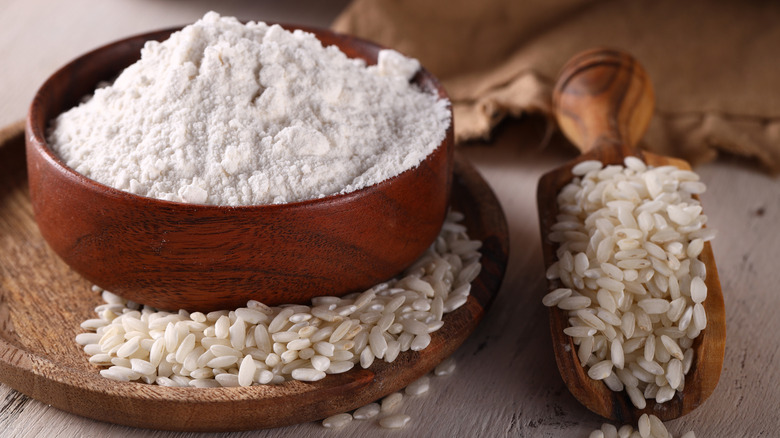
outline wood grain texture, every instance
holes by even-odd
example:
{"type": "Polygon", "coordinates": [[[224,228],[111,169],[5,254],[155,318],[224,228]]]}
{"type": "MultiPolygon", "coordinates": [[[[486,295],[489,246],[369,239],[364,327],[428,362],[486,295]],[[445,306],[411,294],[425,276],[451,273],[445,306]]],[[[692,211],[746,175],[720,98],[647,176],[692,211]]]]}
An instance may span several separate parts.
{"type": "Polygon", "coordinates": [[[507,223],[495,196],[478,173],[462,157],[456,160],[452,207],[467,214],[464,222],[472,237],[483,240],[483,270],[473,284],[472,295],[463,307],[445,317],[444,327],[433,334],[430,346],[423,351],[402,353],[392,364],[378,361],[369,370],[357,369],[313,383],[289,382],[281,385],[215,389],[171,388],[135,383],[121,383],[102,378],[74,340],[82,320],[92,317],[92,308],[101,302],[99,295],[91,292],[89,283],[65,265],[45,243],[33,220],[32,208],[26,188],[22,134],[17,125],[16,132],[2,131],[0,138],[7,139],[0,147],[0,252],[3,280],[0,290],[0,380],[27,395],[63,410],[94,419],[138,427],[172,430],[209,431],[242,430],[275,427],[314,420],[361,406],[402,388],[429,371],[458,348],[473,331],[498,292],[506,268],[508,246],[507,223]]]}
{"type": "MultiPolygon", "coordinates": [[[[251,298],[268,304],[303,303],[327,290],[335,296],[362,290],[392,277],[422,254],[437,235],[448,209],[453,163],[452,123],[440,145],[419,165],[383,182],[351,193],[289,204],[230,207],[175,203],[138,196],[99,184],[66,167],[45,144],[48,122],[92,92],[99,82],[109,80],[139,57],[144,41],[166,39],[172,29],[136,36],[107,45],[81,56],[52,75],[35,95],[27,120],[27,160],[32,206],[43,237],[61,258],[89,281],[134,301],[165,309],[211,310],[238,307],[251,298]]],[[[326,45],[338,45],[347,55],[375,63],[380,47],[364,40],[307,27],[326,45]]],[[[421,70],[412,81],[426,92],[446,98],[445,90],[429,72],[421,70]]]]}
{"type": "Polygon", "coordinates": [[[652,84],[644,69],[629,55],[620,51],[605,49],[593,49],[576,55],[563,67],[553,93],[553,104],[558,125],[570,141],[584,153],[603,146],[606,151],[617,150],[625,154],[633,154],[634,148],[645,132],[653,114],[654,104],[654,93],[652,84]]]}
{"type": "MultiPolygon", "coordinates": [[[[682,160],[655,155],[633,148],[646,129],[652,112],[652,91],[649,80],[641,66],[627,54],[611,50],[598,49],[577,55],[564,67],[554,92],[554,101],[557,118],[563,121],[564,131],[584,154],[578,158],[546,174],[540,179],[537,191],[537,199],[545,265],[554,264],[556,245],[548,239],[551,226],[555,223],[558,210],[556,195],[572,179],[571,168],[579,162],[595,159],[608,164],[621,164],[626,156],[638,156],[651,166],[673,165],[682,169],[690,169],[689,165],[682,160]]],[[[686,380],[684,391],[666,403],[656,404],[654,400],[649,400],[645,409],[636,409],[625,392],[614,393],[601,382],[589,378],[585,369],[580,365],[572,338],[562,332],[568,325],[568,313],[555,307],[550,308],[550,325],[556,359],[561,376],[574,397],[593,412],[611,420],[634,422],[644,413],[653,414],[664,420],[674,419],[697,408],[711,395],[719,381],[725,352],[726,333],[724,300],[711,246],[708,241],[700,257],[707,267],[708,296],[704,304],[708,320],[708,326],[694,343],[695,360],[686,380]]],[[[558,280],[549,282],[549,291],[561,286],[558,280]]]]}

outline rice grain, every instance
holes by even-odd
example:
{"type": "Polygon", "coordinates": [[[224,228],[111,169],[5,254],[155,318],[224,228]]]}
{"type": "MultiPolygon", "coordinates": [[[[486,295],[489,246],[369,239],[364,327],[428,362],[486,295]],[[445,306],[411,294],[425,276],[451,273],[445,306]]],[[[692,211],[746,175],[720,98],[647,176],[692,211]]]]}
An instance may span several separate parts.
{"type": "Polygon", "coordinates": [[[105,302],[94,309],[99,317],[83,321],[82,328],[91,332],[78,334],[76,340],[96,365],[109,366],[102,375],[118,380],[133,380],[172,386],[245,386],[255,384],[277,384],[289,379],[312,381],[330,374],[347,372],[358,363],[368,368],[376,358],[391,362],[403,351],[424,349],[432,342],[431,334],[444,326],[443,316],[465,304],[470,294],[470,283],[480,271],[479,254],[480,242],[469,240],[462,225],[451,222],[462,215],[450,213],[436,243],[399,279],[377,285],[361,293],[342,297],[324,296],[313,299],[311,305],[284,305],[272,308],[251,299],[243,308],[205,313],[188,311],[166,312],[140,306],[101,289],[105,302]]]}
{"type": "Polygon", "coordinates": [[[322,422],[322,425],[327,428],[341,428],[345,426],[351,422],[353,418],[349,413],[343,413],[341,414],[337,414],[324,419],[322,422]]]}
{"type": "Polygon", "coordinates": [[[405,388],[405,392],[407,395],[414,396],[420,395],[428,391],[430,386],[430,380],[428,376],[423,376],[414,382],[410,384],[405,388]]]}
{"type": "Polygon", "coordinates": [[[313,368],[303,367],[299,367],[301,368],[296,368],[291,371],[291,375],[293,379],[301,381],[305,381],[310,382],[317,381],[322,379],[326,376],[325,372],[313,368]]]}
{"type": "Polygon", "coordinates": [[[401,405],[403,398],[403,394],[399,392],[395,392],[383,398],[380,405],[381,407],[381,412],[387,413],[395,411],[401,405]]]}
{"type": "Polygon", "coordinates": [[[380,412],[380,405],[377,403],[371,403],[358,409],[352,414],[354,419],[361,420],[365,420],[373,418],[377,416],[380,412]]]}
{"type": "Polygon", "coordinates": [[[693,361],[692,342],[707,326],[703,303],[706,298],[706,266],[697,258],[702,252],[704,243],[714,237],[715,231],[703,227],[706,220],[698,200],[691,195],[705,190],[695,173],[670,166],[650,168],[634,156],[624,159],[624,166],[588,162],[578,164],[574,180],[558,193],[559,215],[548,238],[558,244],[557,259],[547,270],[546,277],[560,284],[542,299],[542,303],[568,312],[570,326],[563,331],[574,339],[579,360],[593,378],[602,380],[612,389],[624,387],[635,405],[645,405],[638,395],[656,398],[659,403],[672,398],[676,390],[683,390],[685,377],[693,361]]]}
{"type": "Polygon", "coordinates": [[[394,414],[383,418],[379,420],[379,425],[384,428],[391,429],[399,429],[404,427],[410,422],[411,418],[410,416],[403,414],[394,414]]]}

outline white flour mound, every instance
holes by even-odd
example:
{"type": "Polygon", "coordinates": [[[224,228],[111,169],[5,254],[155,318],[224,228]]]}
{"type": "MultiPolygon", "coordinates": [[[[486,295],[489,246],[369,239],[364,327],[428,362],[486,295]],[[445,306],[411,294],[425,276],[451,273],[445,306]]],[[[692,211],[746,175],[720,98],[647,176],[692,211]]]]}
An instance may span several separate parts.
{"type": "Polygon", "coordinates": [[[252,205],[293,202],[357,190],[375,184],[416,166],[442,142],[450,122],[449,102],[420,90],[408,82],[420,67],[417,61],[390,50],[380,52],[378,65],[367,67],[363,61],[347,58],[336,46],[324,47],[312,34],[259,23],[244,24],[210,11],[200,20],[161,42],[147,42],[139,61],[126,69],[112,85],[96,90],[92,99],[60,115],[54,122],[49,137],[50,145],[69,167],[98,182],[139,195],[177,202],[220,205],[252,205]]]}

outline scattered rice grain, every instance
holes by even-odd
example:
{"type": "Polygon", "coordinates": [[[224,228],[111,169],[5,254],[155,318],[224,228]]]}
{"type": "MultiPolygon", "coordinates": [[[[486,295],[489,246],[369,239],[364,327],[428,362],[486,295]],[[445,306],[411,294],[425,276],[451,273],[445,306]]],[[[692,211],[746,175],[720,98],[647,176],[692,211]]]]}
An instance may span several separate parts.
{"type": "Polygon", "coordinates": [[[456,365],[454,358],[450,357],[445,360],[435,367],[434,372],[435,376],[446,376],[450,375],[454,372],[456,365]]]}
{"type": "Polygon", "coordinates": [[[380,405],[377,403],[371,403],[369,404],[357,409],[352,415],[354,419],[361,420],[366,420],[375,417],[379,414],[380,410],[380,405]]]}
{"type": "Polygon", "coordinates": [[[352,422],[353,417],[348,413],[343,413],[341,414],[337,414],[324,419],[322,422],[322,425],[327,428],[341,428],[352,422]]]}

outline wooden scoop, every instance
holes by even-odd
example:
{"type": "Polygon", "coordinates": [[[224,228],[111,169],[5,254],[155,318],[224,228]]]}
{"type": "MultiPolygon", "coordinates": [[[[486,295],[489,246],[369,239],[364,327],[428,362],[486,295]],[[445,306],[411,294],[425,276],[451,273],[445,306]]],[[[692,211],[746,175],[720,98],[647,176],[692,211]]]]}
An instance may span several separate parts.
{"type": "MultiPolygon", "coordinates": [[[[595,49],[578,54],[565,65],[553,93],[554,111],[562,131],[583,153],[580,157],[544,175],[539,182],[537,198],[545,264],[548,268],[556,259],[556,245],[549,240],[550,230],[558,215],[557,194],[573,178],[571,170],[574,165],[585,160],[599,160],[607,164],[622,164],[625,156],[637,156],[652,166],[673,165],[682,169],[691,169],[685,161],[640,151],[635,146],[644,133],[652,115],[654,103],[653,89],[645,71],[631,56],[615,50],[595,49]]],[[[647,400],[647,408],[640,410],[634,407],[625,391],[613,392],[601,381],[591,379],[577,358],[577,349],[570,337],[562,332],[568,325],[568,312],[554,307],[550,307],[550,321],[553,346],[560,374],[568,388],[578,401],[595,413],[616,421],[635,423],[643,413],[653,414],[665,421],[684,415],[699,406],[711,395],[719,380],[725,349],[725,309],[718,275],[710,244],[706,243],[699,259],[706,264],[708,295],[704,302],[708,323],[694,343],[694,360],[690,371],[685,377],[684,391],[666,403],[656,404],[654,400],[647,400]]],[[[557,279],[549,283],[550,291],[562,285],[557,279]]]]}

